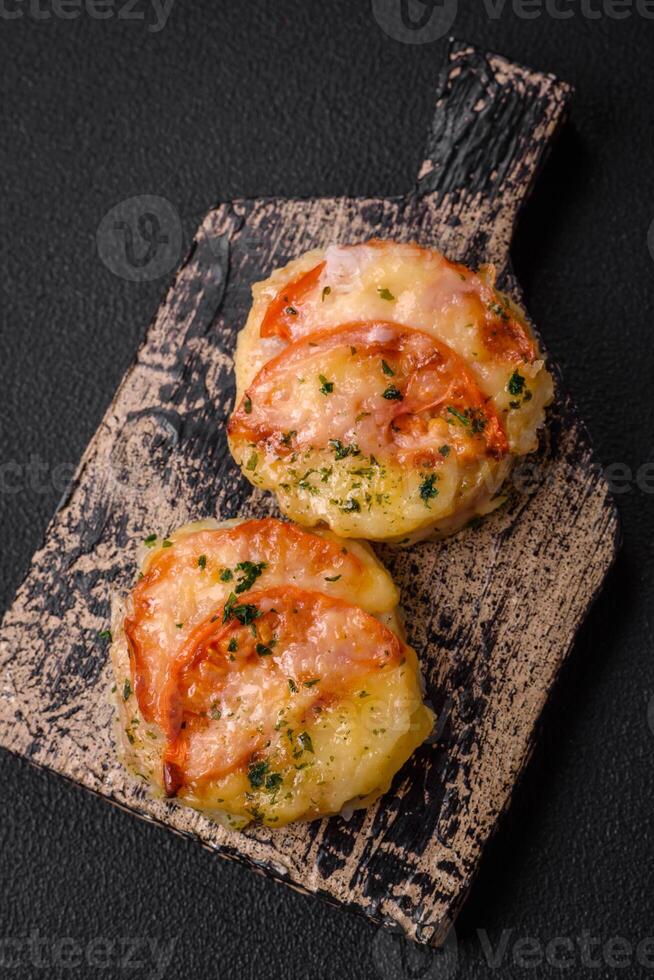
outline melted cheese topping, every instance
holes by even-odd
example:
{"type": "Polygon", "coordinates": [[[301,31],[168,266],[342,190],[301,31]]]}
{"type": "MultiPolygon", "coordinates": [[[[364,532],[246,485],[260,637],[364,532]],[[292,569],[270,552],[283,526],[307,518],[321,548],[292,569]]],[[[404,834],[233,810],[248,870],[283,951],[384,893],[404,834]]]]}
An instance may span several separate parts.
{"type": "Polygon", "coordinates": [[[116,624],[112,650],[125,755],[129,764],[156,788],[235,827],[257,818],[273,826],[337,812],[346,804],[366,805],[387,789],[395,772],[429,733],[434,718],[422,703],[416,654],[403,642],[396,610],[398,594],[390,578],[367,546],[354,542],[343,543],[328,532],[318,535],[274,519],[213,525],[207,522],[181,529],[147,555],[140,578],[126,604],[124,622],[116,624]]]}
{"type": "Polygon", "coordinates": [[[373,241],[362,245],[333,247],[308,253],[253,287],[254,306],[238,342],[235,360],[238,406],[229,427],[231,450],[250,481],[277,494],[281,509],[295,520],[312,525],[325,521],[338,534],[407,542],[435,531],[449,533],[474,515],[488,512],[499,501],[498,490],[510,467],[511,457],[533,451],[537,446],[537,432],[552,394],[552,382],[521,312],[492,287],[492,269],[478,275],[431,250],[390,242],[373,241]],[[432,372],[416,369],[420,344],[426,352],[428,337],[444,366],[438,392],[432,372]],[[413,375],[402,357],[397,377],[391,353],[409,333],[413,330],[413,375]],[[356,354],[325,339],[329,333],[368,327],[368,333],[351,344],[356,354]],[[418,385],[427,378],[432,402],[427,418],[425,399],[414,397],[418,385]],[[361,449],[361,458],[339,456],[339,443],[361,449]],[[372,352],[391,369],[382,377],[372,367],[372,352]],[[482,424],[486,436],[471,441],[472,429],[482,424]],[[382,463],[384,470],[369,475],[372,457],[382,463]],[[380,394],[393,403],[393,388],[399,392],[394,404],[380,407],[380,394]],[[440,446],[446,446],[446,458],[439,457],[440,446]]]}

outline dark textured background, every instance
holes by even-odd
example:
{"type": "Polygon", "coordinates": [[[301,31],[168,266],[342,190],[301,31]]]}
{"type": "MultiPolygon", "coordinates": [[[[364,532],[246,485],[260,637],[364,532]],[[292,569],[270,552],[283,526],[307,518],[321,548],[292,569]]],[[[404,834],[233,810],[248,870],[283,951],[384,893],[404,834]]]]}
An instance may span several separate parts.
{"type": "MultiPolygon", "coordinates": [[[[390,194],[405,191],[418,167],[446,42],[407,46],[380,31],[366,0],[319,3],[315,0],[177,0],[165,29],[152,34],[140,20],[0,19],[2,226],[0,536],[0,604],[7,607],[61,494],[68,473],[93,433],[165,289],[167,277],[139,285],[117,278],[97,258],[94,233],[107,209],[132,194],[159,194],[169,199],[181,214],[187,243],[205,210],[216,201],[247,195],[390,194]]],[[[631,482],[617,498],[623,521],[624,548],[545,713],[538,750],[492,845],[457,929],[457,972],[436,955],[396,944],[362,921],[213,858],[197,846],[137,821],[58,779],[0,753],[3,804],[0,822],[0,939],[34,934],[46,940],[41,965],[9,969],[0,957],[0,977],[154,976],[150,954],[145,967],[60,969],[49,965],[53,941],[72,936],[83,949],[93,937],[143,937],[164,944],[177,936],[166,978],[373,978],[407,980],[442,977],[651,976],[654,965],[611,966],[612,948],[593,946],[594,966],[585,965],[578,944],[566,971],[555,965],[521,966],[517,941],[536,936],[543,947],[557,937],[622,937],[633,945],[654,933],[654,890],[651,883],[654,722],[651,607],[654,498],[631,482]],[[505,941],[507,955],[494,973],[484,950],[505,941]]],[[[638,468],[654,459],[652,306],[654,299],[654,264],[646,240],[653,214],[654,21],[639,17],[586,19],[576,5],[573,19],[521,19],[508,3],[495,20],[478,3],[461,4],[453,33],[575,84],[572,115],[522,219],[513,255],[529,306],[579,405],[603,461],[638,468]]]]}

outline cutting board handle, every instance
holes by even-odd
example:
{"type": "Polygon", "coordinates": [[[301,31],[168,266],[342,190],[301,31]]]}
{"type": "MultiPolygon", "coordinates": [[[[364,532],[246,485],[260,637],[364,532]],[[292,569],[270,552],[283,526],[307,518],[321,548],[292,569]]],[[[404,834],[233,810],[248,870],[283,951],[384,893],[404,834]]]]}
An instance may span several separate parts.
{"type": "Polygon", "coordinates": [[[571,86],[548,74],[535,72],[462,42],[451,40],[447,64],[440,79],[435,111],[418,177],[416,197],[424,208],[426,202],[434,224],[442,230],[444,221],[453,230],[450,251],[456,251],[457,228],[463,225],[461,239],[465,240],[469,258],[490,261],[504,267],[519,208],[527,196],[566,112],[572,93],[571,86]],[[475,247],[470,255],[470,224],[479,228],[475,247]]]}

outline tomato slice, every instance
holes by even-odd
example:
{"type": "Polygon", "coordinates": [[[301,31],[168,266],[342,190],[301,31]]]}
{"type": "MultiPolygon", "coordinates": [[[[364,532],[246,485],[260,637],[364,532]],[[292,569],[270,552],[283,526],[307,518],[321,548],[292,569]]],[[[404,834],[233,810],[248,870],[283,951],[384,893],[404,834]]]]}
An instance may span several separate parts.
{"type": "MultiPolygon", "coordinates": [[[[469,336],[477,336],[492,358],[507,361],[533,362],[537,350],[528,330],[485,276],[447,259],[438,252],[416,245],[373,239],[357,245],[341,246],[327,251],[328,258],[280,289],[265,310],[260,329],[260,337],[276,336],[290,342],[323,328],[335,328],[339,322],[331,318],[340,305],[333,306],[334,298],[347,299],[347,315],[340,317],[340,322],[362,319],[360,311],[365,317],[372,283],[378,281],[383,283],[388,275],[398,274],[403,300],[396,310],[411,311],[408,323],[412,328],[432,331],[446,341],[450,320],[465,308],[475,330],[469,336]],[[321,277],[332,294],[326,305],[324,291],[318,288],[321,277]],[[348,259],[332,266],[335,253],[348,259]],[[335,279],[330,283],[330,270],[334,271],[335,279]],[[326,315],[329,322],[318,326],[326,315]]],[[[392,309],[390,318],[399,323],[392,309]]]]}
{"type": "Polygon", "coordinates": [[[336,329],[311,334],[288,346],[259,372],[230,419],[228,433],[232,441],[257,446],[262,444],[283,458],[307,446],[324,448],[338,440],[351,443],[354,430],[357,435],[357,446],[365,453],[412,462],[431,454],[436,462],[438,446],[430,442],[430,422],[438,416],[456,425],[459,437],[457,451],[462,454],[501,457],[509,451],[504,426],[490,399],[485,398],[465,361],[452,348],[428,334],[388,321],[365,321],[345,324],[336,329]],[[340,371],[337,385],[326,377],[323,371],[340,371]]]}
{"type": "Polygon", "coordinates": [[[294,331],[301,322],[303,301],[316,287],[325,266],[325,261],[318,265],[288,285],[282,288],[268,306],[260,327],[260,337],[267,337],[277,336],[287,340],[291,339],[294,331]]]}
{"type": "Polygon", "coordinates": [[[307,588],[321,589],[345,598],[355,589],[360,590],[362,605],[383,591],[383,585],[369,575],[360,558],[340,542],[306,531],[290,523],[273,518],[245,521],[235,526],[200,530],[173,537],[171,547],[161,547],[151,555],[144,575],[136,584],[131,595],[131,606],[125,619],[124,628],[130,651],[133,687],[141,713],[146,721],[162,722],[159,700],[170,663],[183,647],[191,633],[213,613],[218,598],[240,588],[239,581],[244,582],[246,572],[238,569],[239,563],[248,562],[261,569],[253,582],[256,586],[300,582],[307,588]]]}
{"type": "Polygon", "coordinates": [[[398,637],[373,616],[340,598],[287,585],[249,592],[240,603],[230,598],[194,629],[169,666],[159,700],[159,722],[167,737],[164,755],[164,784],[168,796],[175,796],[183,786],[223,777],[243,767],[275,736],[277,720],[290,710],[303,719],[344,697],[355,696],[355,690],[369,672],[399,665],[405,648],[398,637]]]}

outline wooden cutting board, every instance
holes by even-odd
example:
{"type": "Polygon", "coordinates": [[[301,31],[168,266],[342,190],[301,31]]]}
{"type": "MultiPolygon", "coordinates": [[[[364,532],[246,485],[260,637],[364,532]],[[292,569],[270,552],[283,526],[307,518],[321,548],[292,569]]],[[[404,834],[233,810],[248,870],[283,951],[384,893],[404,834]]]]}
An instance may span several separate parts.
{"type": "Polygon", "coordinates": [[[135,573],[137,545],[153,530],[164,534],[190,519],[275,513],[274,503],[243,480],[227,452],[224,427],[234,396],[231,354],[250,302],[250,284],[309,248],[377,236],[419,241],[467,264],[496,263],[502,287],[521,299],[507,256],[516,217],[563,116],[571,92],[565,83],[455,42],[439,84],[425,158],[414,186],[402,199],[259,199],[222,204],[207,214],[164,302],[91,443],[4,622],[0,636],[0,744],[36,764],[59,773],[136,814],[194,838],[219,855],[243,862],[261,873],[392,926],[421,942],[439,942],[464,900],[486,843],[532,750],[535,724],[577,631],[615,555],[618,519],[584,428],[560,385],[539,452],[518,467],[508,506],[445,542],[420,545],[404,553],[379,548],[402,590],[410,641],[421,655],[430,700],[440,716],[435,737],[398,773],[391,791],[368,812],[275,830],[259,827],[235,834],[169,802],[150,800],[142,784],[122,771],[114,756],[106,644],[97,635],[109,622],[111,595],[128,587],[135,573]]]}

